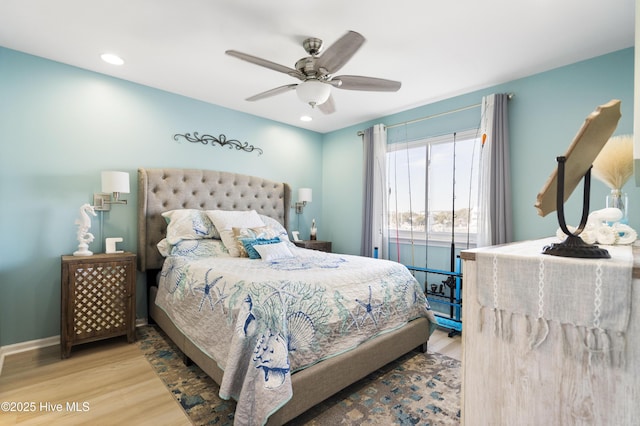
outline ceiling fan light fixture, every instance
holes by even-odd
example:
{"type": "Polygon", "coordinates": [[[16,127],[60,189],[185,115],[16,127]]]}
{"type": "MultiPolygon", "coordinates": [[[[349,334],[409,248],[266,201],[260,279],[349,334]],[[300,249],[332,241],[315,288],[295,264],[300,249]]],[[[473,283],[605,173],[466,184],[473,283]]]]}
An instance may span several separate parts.
{"type": "Polygon", "coordinates": [[[226,54],[262,67],[286,74],[299,80],[299,83],[282,86],[259,93],[246,99],[251,102],[291,91],[295,89],[300,100],[326,115],[334,113],[336,109],[331,86],[337,89],[348,90],[391,92],[399,91],[401,82],[377,78],[355,75],[344,75],[334,76],[352,57],[365,41],[362,35],[354,31],[349,31],[327,48],[322,49],[322,39],[308,38],[302,44],[309,56],[299,59],[293,68],[276,63],[269,60],[233,50],[226,50],[226,54]]]}
{"type": "Polygon", "coordinates": [[[327,101],[331,93],[331,89],[329,85],[314,79],[310,79],[298,84],[296,88],[296,93],[300,100],[313,106],[320,105],[327,101]]]}

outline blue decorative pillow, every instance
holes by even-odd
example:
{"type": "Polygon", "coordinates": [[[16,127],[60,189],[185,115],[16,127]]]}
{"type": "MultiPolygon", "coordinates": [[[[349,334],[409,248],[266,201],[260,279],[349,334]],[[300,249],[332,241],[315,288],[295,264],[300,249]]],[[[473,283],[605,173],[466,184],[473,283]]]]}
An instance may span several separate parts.
{"type": "Polygon", "coordinates": [[[244,238],[246,239],[240,239],[250,259],[261,259],[260,255],[254,247],[256,245],[262,245],[279,243],[282,241],[278,238],[266,239],[260,238],[254,239],[244,238]]]}

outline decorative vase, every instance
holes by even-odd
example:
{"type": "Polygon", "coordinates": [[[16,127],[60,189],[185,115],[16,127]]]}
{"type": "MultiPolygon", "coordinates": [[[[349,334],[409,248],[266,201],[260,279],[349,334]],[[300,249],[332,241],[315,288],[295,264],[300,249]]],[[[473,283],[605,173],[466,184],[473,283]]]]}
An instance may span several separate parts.
{"type": "Polygon", "coordinates": [[[310,240],[316,240],[317,236],[317,230],[315,222],[315,219],[313,219],[310,231],[310,240]]]}
{"type": "Polygon", "coordinates": [[[615,208],[620,209],[622,213],[622,217],[619,222],[623,224],[628,224],[628,198],[627,194],[621,191],[621,189],[612,189],[610,193],[606,198],[606,208],[615,208]]]}

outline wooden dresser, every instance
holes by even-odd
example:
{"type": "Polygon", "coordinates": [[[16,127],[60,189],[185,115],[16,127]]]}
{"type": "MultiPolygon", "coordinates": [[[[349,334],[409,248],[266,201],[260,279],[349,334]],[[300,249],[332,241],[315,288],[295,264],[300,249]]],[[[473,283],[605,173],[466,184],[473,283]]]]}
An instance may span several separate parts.
{"type": "Polygon", "coordinates": [[[135,341],[135,325],[136,255],[132,253],[116,253],[112,254],[97,254],[90,256],[61,256],[61,358],[68,358],[73,345],[89,342],[122,335],[126,335],[129,342],[135,341]]]}
{"type": "Polygon", "coordinates": [[[640,241],[631,246],[601,246],[609,250],[612,259],[575,259],[540,254],[550,239],[462,251],[464,281],[463,300],[462,423],[470,425],[636,425],[640,417],[640,320],[640,241]]]}

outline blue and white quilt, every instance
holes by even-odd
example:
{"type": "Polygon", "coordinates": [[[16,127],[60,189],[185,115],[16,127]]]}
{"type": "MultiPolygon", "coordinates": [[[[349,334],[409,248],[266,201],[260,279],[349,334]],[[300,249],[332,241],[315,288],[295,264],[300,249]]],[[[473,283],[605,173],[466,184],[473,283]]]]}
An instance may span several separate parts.
{"type": "Polygon", "coordinates": [[[235,417],[235,424],[259,425],[265,423],[269,416],[286,403],[292,397],[291,374],[325,359],[341,354],[376,336],[399,328],[413,319],[424,317],[437,324],[420,285],[403,265],[390,261],[346,255],[332,254],[295,247],[291,244],[292,257],[268,261],[224,256],[202,257],[189,253],[168,256],[163,267],[156,303],[193,342],[218,363],[224,371],[220,392],[222,399],[234,398],[238,402],[235,417]]]}

